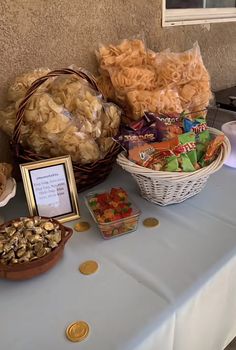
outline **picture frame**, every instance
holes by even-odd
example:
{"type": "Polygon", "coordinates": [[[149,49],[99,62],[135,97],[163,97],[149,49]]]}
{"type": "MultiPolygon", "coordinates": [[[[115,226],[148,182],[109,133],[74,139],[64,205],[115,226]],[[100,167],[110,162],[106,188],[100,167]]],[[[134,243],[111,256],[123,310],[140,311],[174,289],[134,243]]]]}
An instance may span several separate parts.
{"type": "Polygon", "coordinates": [[[32,216],[36,215],[41,216],[51,217],[62,223],[80,218],[78,200],[78,195],[70,156],[63,156],[44,160],[21,164],[20,168],[29,211],[32,216]]]}

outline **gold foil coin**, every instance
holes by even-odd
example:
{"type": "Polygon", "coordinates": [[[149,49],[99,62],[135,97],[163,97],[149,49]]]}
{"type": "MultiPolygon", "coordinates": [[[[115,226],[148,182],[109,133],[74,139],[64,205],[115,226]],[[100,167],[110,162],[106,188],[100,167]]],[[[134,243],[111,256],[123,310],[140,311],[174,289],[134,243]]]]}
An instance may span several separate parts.
{"type": "Polygon", "coordinates": [[[89,223],[84,221],[85,222],[78,222],[74,227],[74,229],[78,232],[83,232],[89,230],[90,226],[90,224],[89,223]]]}
{"type": "Polygon", "coordinates": [[[50,231],[54,229],[54,226],[52,222],[46,222],[44,225],[44,229],[48,231],[50,231]]]}
{"type": "Polygon", "coordinates": [[[66,330],[66,335],[69,340],[73,342],[79,342],[87,338],[87,337],[89,333],[89,326],[86,322],[82,321],[76,321],[68,326],[66,330]]]}
{"type": "Polygon", "coordinates": [[[143,221],[143,225],[146,227],[151,228],[159,226],[160,224],[159,220],[158,220],[155,218],[147,218],[143,221]]]}
{"type": "Polygon", "coordinates": [[[89,275],[95,273],[98,269],[98,263],[96,261],[90,260],[88,261],[86,261],[79,266],[79,270],[82,274],[87,275],[89,275]]]}

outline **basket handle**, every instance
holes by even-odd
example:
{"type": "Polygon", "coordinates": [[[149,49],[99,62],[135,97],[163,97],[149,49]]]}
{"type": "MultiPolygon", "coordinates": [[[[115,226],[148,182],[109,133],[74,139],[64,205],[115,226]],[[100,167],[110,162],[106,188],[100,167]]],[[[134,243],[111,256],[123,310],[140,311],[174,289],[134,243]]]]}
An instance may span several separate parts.
{"type": "Polygon", "coordinates": [[[33,82],[19,106],[16,115],[16,122],[15,127],[13,133],[12,141],[12,145],[14,148],[17,156],[19,156],[19,148],[21,131],[21,127],[23,120],[25,109],[28,102],[31,97],[36,91],[38,87],[39,87],[50,78],[59,76],[64,75],[75,75],[87,81],[91,86],[94,89],[101,94],[102,94],[98,87],[94,76],[83,68],[74,69],[68,68],[64,68],[62,69],[54,70],[50,72],[46,75],[41,77],[33,82]]]}

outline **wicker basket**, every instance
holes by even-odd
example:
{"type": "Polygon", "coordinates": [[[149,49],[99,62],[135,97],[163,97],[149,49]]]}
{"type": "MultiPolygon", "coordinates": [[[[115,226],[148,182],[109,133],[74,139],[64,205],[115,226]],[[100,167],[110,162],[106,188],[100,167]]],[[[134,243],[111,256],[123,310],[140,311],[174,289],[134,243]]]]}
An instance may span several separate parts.
{"type": "MultiPolygon", "coordinates": [[[[49,72],[46,76],[41,77],[34,82],[29,89],[24,99],[19,106],[16,117],[16,123],[11,144],[11,145],[17,164],[22,163],[41,160],[49,158],[35,153],[31,150],[23,148],[20,142],[21,132],[21,126],[23,121],[25,108],[32,95],[36,92],[37,88],[50,78],[65,75],[75,75],[87,81],[93,89],[101,93],[98,88],[94,77],[86,72],[82,69],[75,70],[71,69],[62,69],[49,72]]],[[[116,158],[120,150],[119,144],[114,143],[114,144],[104,158],[89,164],[83,165],[77,163],[73,163],[73,168],[78,191],[80,192],[92,187],[104,181],[111,171],[116,158]]]]}
{"type": "MultiPolygon", "coordinates": [[[[138,183],[142,197],[156,204],[163,206],[176,203],[179,203],[197,194],[205,187],[208,177],[213,173],[219,170],[228,156],[231,150],[230,143],[226,136],[217,159],[208,166],[194,172],[188,173],[157,171],[140,166],[128,160],[124,152],[123,152],[118,156],[117,161],[120,166],[131,174],[138,183]]],[[[216,135],[222,134],[223,133],[213,128],[209,128],[210,133],[216,135]]]]}

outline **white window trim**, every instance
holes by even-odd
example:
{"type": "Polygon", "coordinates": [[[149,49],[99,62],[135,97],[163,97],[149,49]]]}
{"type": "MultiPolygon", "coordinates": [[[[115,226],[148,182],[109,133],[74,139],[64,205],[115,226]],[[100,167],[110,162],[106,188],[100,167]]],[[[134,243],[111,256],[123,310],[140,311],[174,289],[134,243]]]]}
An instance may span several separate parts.
{"type": "Polygon", "coordinates": [[[166,9],[166,0],[162,0],[162,27],[170,26],[189,25],[198,24],[213,23],[232,22],[236,22],[236,8],[214,8],[182,9],[166,9]]]}

